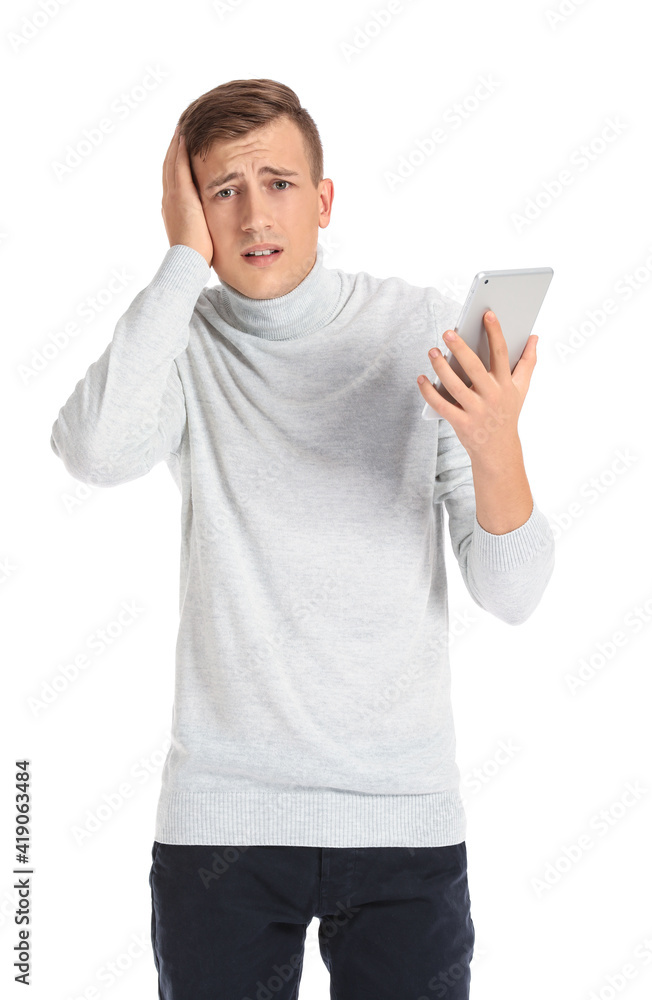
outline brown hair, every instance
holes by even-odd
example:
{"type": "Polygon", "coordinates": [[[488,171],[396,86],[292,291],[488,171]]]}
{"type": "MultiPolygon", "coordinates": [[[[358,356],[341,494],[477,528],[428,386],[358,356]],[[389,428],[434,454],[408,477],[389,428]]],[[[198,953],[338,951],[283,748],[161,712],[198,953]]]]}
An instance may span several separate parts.
{"type": "Polygon", "coordinates": [[[204,158],[214,143],[237,137],[282,118],[287,118],[297,126],[302,134],[306,158],[310,169],[310,177],[316,189],[323,178],[323,149],[317,126],[307,110],[303,108],[296,93],[287,86],[275,80],[264,79],[233,80],[220,85],[197,98],[184,110],[179,119],[180,130],[184,135],[189,158],[194,155],[204,158]]]}

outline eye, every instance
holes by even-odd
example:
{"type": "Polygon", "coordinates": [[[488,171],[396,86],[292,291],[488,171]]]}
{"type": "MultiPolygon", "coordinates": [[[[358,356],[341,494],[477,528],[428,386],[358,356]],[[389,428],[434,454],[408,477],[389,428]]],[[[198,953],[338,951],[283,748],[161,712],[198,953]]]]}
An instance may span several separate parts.
{"type": "MultiPolygon", "coordinates": [[[[219,198],[226,192],[233,191],[233,188],[222,189],[215,194],[213,198],[219,198]]],[[[273,184],[284,184],[292,187],[292,183],[285,180],[280,179],[273,182],[273,184]]],[[[223,198],[220,200],[231,200],[228,198],[223,198]]],[[[284,188],[280,190],[285,190],[288,188],[284,188]]]]}

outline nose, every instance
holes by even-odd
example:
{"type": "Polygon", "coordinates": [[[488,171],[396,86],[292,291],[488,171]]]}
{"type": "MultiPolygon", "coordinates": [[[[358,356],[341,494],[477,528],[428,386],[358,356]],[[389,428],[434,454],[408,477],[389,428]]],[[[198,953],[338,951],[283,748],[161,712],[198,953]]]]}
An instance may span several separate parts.
{"type": "Polygon", "coordinates": [[[241,224],[244,231],[251,232],[261,232],[273,225],[273,217],[269,203],[262,191],[250,187],[242,200],[242,215],[241,224]]]}

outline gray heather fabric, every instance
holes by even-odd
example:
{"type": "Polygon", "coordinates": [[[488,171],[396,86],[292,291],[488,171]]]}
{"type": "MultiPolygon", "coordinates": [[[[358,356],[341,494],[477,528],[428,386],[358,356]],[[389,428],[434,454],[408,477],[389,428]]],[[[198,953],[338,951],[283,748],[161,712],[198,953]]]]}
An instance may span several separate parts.
{"type": "Polygon", "coordinates": [[[166,252],[159,270],[118,321],[112,341],[76,386],[52,427],[51,446],[76,480],[107,487],[129,482],[165,460],[181,494],[180,620],[170,749],[164,766],[154,838],[168,844],[355,846],[440,846],[460,843],[466,834],[450,696],[447,587],[444,550],[447,532],[465,584],[477,605],[509,624],[519,624],[535,610],[553,570],[554,540],[547,520],[535,503],[527,523],[504,535],[489,534],[477,523],[470,459],[446,420],[424,421],[416,375],[431,372],[426,351],[436,345],[447,352],[440,335],[457,320],[461,305],[432,288],[324,267],[321,244],[312,270],[293,291],[276,299],[252,300],[225,283],[206,288],[211,271],[203,257],[189,246],[175,245],[166,252]]]}

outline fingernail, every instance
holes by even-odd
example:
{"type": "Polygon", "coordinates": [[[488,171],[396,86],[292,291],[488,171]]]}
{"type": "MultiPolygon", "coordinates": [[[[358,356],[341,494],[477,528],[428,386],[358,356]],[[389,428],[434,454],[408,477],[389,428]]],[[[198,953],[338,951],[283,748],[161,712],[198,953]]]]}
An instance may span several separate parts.
{"type": "Polygon", "coordinates": [[[456,339],[456,333],[453,331],[446,331],[443,335],[444,339],[448,341],[456,339]]]}
{"type": "Polygon", "coordinates": [[[434,358],[441,356],[441,352],[438,348],[434,348],[429,351],[429,355],[434,358]]]}
{"type": "Polygon", "coordinates": [[[488,311],[486,314],[486,318],[491,322],[495,320],[495,315],[492,311],[488,311]]]}

